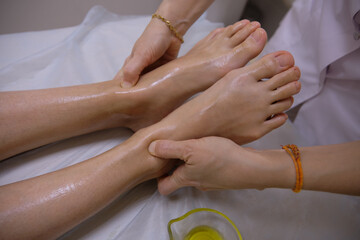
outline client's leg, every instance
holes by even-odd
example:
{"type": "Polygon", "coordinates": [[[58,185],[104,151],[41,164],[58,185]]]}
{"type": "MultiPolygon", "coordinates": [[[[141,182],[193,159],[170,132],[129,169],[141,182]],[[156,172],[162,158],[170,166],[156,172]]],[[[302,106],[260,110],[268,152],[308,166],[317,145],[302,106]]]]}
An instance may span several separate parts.
{"type": "Polygon", "coordinates": [[[121,89],[119,83],[114,81],[78,86],[39,90],[8,92],[0,93],[1,106],[0,111],[0,160],[24,151],[58,140],[98,130],[121,126],[129,127],[135,130],[160,120],[194,93],[205,89],[232,69],[243,66],[263,49],[266,41],[266,34],[263,29],[258,29],[259,23],[250,23],[246,20],[223,29],[216,30],[200,42],[185,56],[175,60],[143,76],[138,85],[130,89],[121,89]]]}
{"type": "Polygon", "coordinates": [[[38,239],[42,238],[46,239],[55,238],[103,208],[123,192],[142,182],[162,175],[170,169],[167,161],[153,157],[148,153],[147,148],[152,141],[158,139],[171,139],[178,140],[213,135],[226,136],[244,142],[252,140],[281,125],[286,119],[282,114],[267,121],[268,116],[281,112],[288,108],[291,104],[290,96],[299,91],[299,86],[296,81],[299,76],[297,68],[292,68],[293,62],[291,55],[281,52],[266,56],[261,60],[245,68],[232,71],[217,83],[199,96],[180,107],[159,123],[141,130],[136,133],[129,139],[120,145],[94,158],[54,172],[23,181],[0,187],[0,224],[6,231],[0,232],[0,238],[9,239],[21,238],[38,239]],[[258,81],[264,77],[272,77],[266,82],[258,81]]]}

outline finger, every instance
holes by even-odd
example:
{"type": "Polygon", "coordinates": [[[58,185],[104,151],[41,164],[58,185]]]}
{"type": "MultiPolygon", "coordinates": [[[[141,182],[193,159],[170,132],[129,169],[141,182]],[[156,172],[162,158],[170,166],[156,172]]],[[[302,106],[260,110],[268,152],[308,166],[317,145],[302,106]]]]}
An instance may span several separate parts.
{"type": "Polygon", "coordinates": [[[129,88],[133,86],[138,82],[140,74],[147,65],[147,60],[146,62],[143,58],[135,56],[129,59],[125,64],[122,69],[122,74],[120,83],[123,88],[129,88]]]}
{"type": "Polygon", "coordinates": [[[160,158],[171,159],[179,159],[186,160],[186,152],[189,148],[186,142],[187,141],[182,141],[162,140],[156,140],[158,141],[153,141],[149,146],[148,150],[152,155],[160,158]]]}
{"type": "Polygon", "coordinates": [[[182,176],[184,169],[185,171],[185,166],[183,165],[181,166],[180,166],[174,171],[172,175],[164,177],[158,179],[158,190],[162,195],[166,195],[170,194],[180,188],[183,187],[187,186],[183,180],[182,176]]]}
{"type": "Polygon", "coordinates": [[[123,71],[124,65],[125,67],[130,59],[131,57],[132,59],[132,55],[131,55],[126,58],[122,67],[117,73],[114,78],[114,80],[118,81],[119,83],[120,81],[120,86],[123,80],[123,71]]]}

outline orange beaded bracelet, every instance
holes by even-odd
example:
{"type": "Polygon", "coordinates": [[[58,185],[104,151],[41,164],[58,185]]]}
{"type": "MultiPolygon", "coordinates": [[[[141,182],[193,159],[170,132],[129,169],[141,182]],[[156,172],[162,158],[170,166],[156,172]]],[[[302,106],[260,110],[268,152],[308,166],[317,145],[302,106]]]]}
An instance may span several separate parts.
{"type": "Polygon", "coordinates": [[[301,164],[300,152],[297,146],[293,144],[288,144],[290,145],[282,146],[282,147],[291,157],[294,163],[296,172],[296,184],[294,189],[292,190],[296,193],[300,192],[303,186],[303,172],[301,164]]]}

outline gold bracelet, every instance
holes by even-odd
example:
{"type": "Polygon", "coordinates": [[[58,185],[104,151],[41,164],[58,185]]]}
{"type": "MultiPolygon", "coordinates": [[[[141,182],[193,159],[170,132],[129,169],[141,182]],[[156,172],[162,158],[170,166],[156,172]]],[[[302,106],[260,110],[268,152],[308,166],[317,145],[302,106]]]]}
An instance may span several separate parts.
{"type": "Polygon", "coordinates": [[[183,37],[176,31],[175,27],[172,26],[171,22],[160,15],[155,13],[152,16],[152,18],[157,18],[164,22],[170,30],[175,36],[177,38],[182,42],[180,43],[184,43],[183,37]]]}
{"type": "Polygon", "coordinates": [[[303,186],[303,172],[301,163],[300,152],[297,146],[293,144],[288,144],[290,145],[282,146],[282,147],[291,157],[294,163],[296,172],[296,184],[294,189],[292,190],[296,193],[300,192],[303,186]]]}

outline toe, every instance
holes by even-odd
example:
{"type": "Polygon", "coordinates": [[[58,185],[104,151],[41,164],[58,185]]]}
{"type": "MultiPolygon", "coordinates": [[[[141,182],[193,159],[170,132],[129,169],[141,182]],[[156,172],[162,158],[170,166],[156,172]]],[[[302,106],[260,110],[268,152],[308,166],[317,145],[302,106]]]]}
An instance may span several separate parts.
{"type": "Polygon", "coordinates": [[[263,49],[266,43],[267,38],[265,30],[264,31],[261,27],[254,32],[254,33],[238,46],[234,48],[234,54],[240,57],[238,59],[239,66],[243,66],[247,64],[250,60],[257,56],[263,49]],[[254,39],[257,38],[258,40],[254,39]],[[255,37],[252,36],[255,35],[255,37]]]}
{"type": "Polygon", "coordinates": [[[236,46],[241,43],[252,33],[261,26],[259,22],[252,22],[250,23],[245,25],[233,34],[231,38],[231,43],[234,45],[232,46],[236,46]]]}
{"type": "Polygon", "coordinates": [[[289,69],[276,75],[272,78],[265,82],[265,83],[268,87],[269,90],[275,90],[291,82],[296,81],[300,79],[300,71],[298,67],[293,67],[289,69]]]}
{"type": "Polygon", "coordinates": [[[205,40],[205,41],[214,39],[215,37],[226,31],[226,28],[218,28],[214,30],[209,33],[203,40],[205,40]]]}
{"type": "Polygon", "coordinates": [[[242,68],[242,71],[244,71],[244,73],[248,73],[252,76],[255,81],[258,81],[264,78],[270,78],[290,68],[294,65],[294,60],[293,56],[289,53],[285,51],[277,51],[279,52],[272,53],[265,56],[259,60],[253,63],[246,67],[242,68]]]}
{"type": "Polygon", "coordinates": [[[284,124],[288,118],[287,114],[283,113],[278,113],[280,114],[275,114],[273,117],[268,120],[265,121],[262,130],[264,135],[277,128],[278,128],[284,124]]]}
{"type": "Polygon", "coordinates": [[[269,109],[270,113],[269,115],[280,113],[285,111],[289,109],[292,105],[294,101],[293,97],[289,97],[287,98],[282,100],[274,103],[271,105],[269,109]]]}
{"type": "Polygon", "coordinates": [[[290,97],[300,92],[301,87],[301,83],[298,81],[293,81],[291,82],[286,84],[280,87],[272,92],[272,102],[279,101],[290,97]]]}
{"type": "Polygon", "coordinates": [[[244,28],[246,25],[250,23],[250,21],[246,19],[239,21],[238,22],[234,24],[234,29],[232,30],[234,30],[231,36],[232,36],[240,30],[244,28]]]}
{"type": "Polygon", "coordinates": [[[241,31],[244,27],[250,23],[250,21],[245,19],[246,20],[243,20],[239,21],[232,25],[228,27],[227,26],[226,33],[229,38],[230,37],[231,37],[239,31],[241,31]]]}

